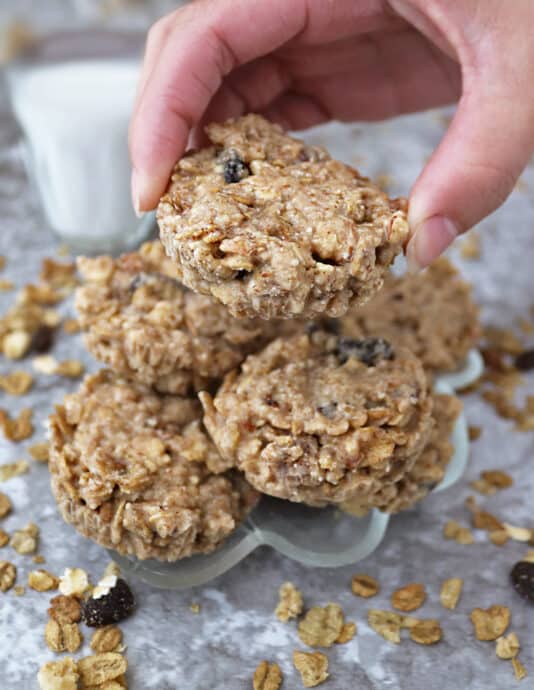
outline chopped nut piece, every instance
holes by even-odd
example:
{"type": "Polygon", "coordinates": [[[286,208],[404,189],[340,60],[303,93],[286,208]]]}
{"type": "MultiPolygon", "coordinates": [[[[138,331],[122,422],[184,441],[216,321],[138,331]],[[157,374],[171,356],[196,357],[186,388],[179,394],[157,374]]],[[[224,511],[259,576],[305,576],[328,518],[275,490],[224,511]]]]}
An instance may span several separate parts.
{"type": "Polygon", "coordinates": [[[26,408],[22,410],[17,418],[10,418],[9,414],[0,408],[0,426],[2,426],[4,437],[9,440],[18,442],[32,436],[34,429],[32,423],[33,410],[26,408]]]}
{"type": "Polygon", "coordinates": [[[0,482],[6,481],[14,477],[27,473],[29,470],[29,465],[25,460],[21,460],[16,462],[10,463],[0,466],[0,482]]]}
{"type": "Polygon", "coordinates": [[[73,658],[67,657],[58,661],[45,664],[40,670],[38,674],[38,680],[41,690],[78,690],[78,682],[79,676],[76,663],[73,658]]]}
{"type": "Polygon", "coordinates": [[[417,624],[410,628],[410,638],[415,642],[419,644],[428,645],[434,644],[441,640],[442,634],[440,623],[436,620],[429,619],[427,620],[420,620],[417,624]]]}
{"type": "Polygon", "coordinates": [[[474,441],[479,439],[482,433],[482,428],[478,426],[471,425],[468,427],[469,439],[470,441],[474,441]]]}
{"type": "Polygon", "coordinates": [[[33,446],[28,447],[28,451],[33,460],[44,463],[48,462],[49,456],[49,446],[48,442],[44,441],[31,445],[33,446]]]}
{"type": "Polygon", "coordinates": [[[80,332],[81,328],[80,322],[76,319],[71,318],[65,320],[63,324],[63,330],[68,334],[74,334],[80,332]]]}
{"type": "Polygon", "coordinates": [[[457,543],[465,545],[474,543],[474,538],[469,528],[462,526],[454,520],[450,520],[445,525],[443,531],[443,536],[447,539],[454,539],[457,543]]]}
{"type": "Polygon", "coordinates": [[[59,582],[58,578],[57,578],[49,572],[40,568],[39,570],[31,571],[28,576],[28,586],[36,591],[41,592],[57,589],[59,582]]]}
{"type": "Polygon", "coordinates": [[[403,621],[402,617],[396,613],[388,611],[375,609],[368,610],[368,623],[375,631],[385,639],[396,644],[400,644],[400,635],[401,625],[403,621]]]}
{"type": "Polygon", "coordinates": [[[360,573],[353,576],[351,584],[352,593],[360,597],[369,598],[374,596],[379,593],[380,587],[376,579],[368,575],[360,573]]]}
{"type": "Polygon", "coordinates": [[[9,543],[10,539],[10,538],[7,532],[0,528],[0,548],[5,546],[9,543]]]}
{"type": "Polygon", "coordinates": [[[520,649],[520,644],[517,636],[513,631],[507,635],[497,638],[496,643],[496,654],[500,659],[508,660],[516,657],[520,649]]]}
{"type": "Polygon", "coordinates": [[[81,676],[81,680],[84,685],[100,685],[108,681],[113,680],[125,673],[127,669],[127,660],[120,654],[112,652],[108,652],[87,657],[78,661],[78,669],[81,676]]]}
{"type": "Polygon", "coordinates": [[[342,629],[339,635],[334,642],[337,644],[343,644],[348,642],[353,639],[357,631],[357,625],[353,622],[349,622],[344,624],[342,629]]]}
{"type": "Polygon", "coordinates": [[[391,602],[394,608],[401,611],[408,612],[413,611],[421,607],[426,599],[426,592],[423,584],[417,583],[411,583],[395,591],[391,597],[391,602]]]}
{"type": "Polygon", "coordinates": [[[521,663],[517,657],[512,659],[512,664],[515,676],[515,678],[519,681],[528,676],[527,671],[523,664],[521,663]]]}
{"type": "Polygon", "coordinates": [[[314,687],[322,683],[329,677],[328,670],[328,659],[325,654],[317,651],[312,653],[293,651],[293,661],[295,668],[299,671],[304,687],[314,687]]]}
{"type": "Polygon", "coordinates": [[[308,610],[303,620],[299,623],[298,630],[298,634],[302,642],[310,646],[328,647],[332,646],[341,632],[344,622],[344,617],[340,605],[329,603],[324,608],[320,607],[313,607],[308,610]]]}
{"type": "Polygon", "coordinates": [[[116,650],[122,642],[122,631],[115,626],[111,625],[96,630],[93,635],[90,642],[90,646],[93,651],[99,653],[111,652],[116,650]]]}
{"type": "Polygon", "coordinates": [[[8,591],[14,584],[16,580],[17,573],[17,569],[15,565],[9,562],[5,561],[0,561],[0,590],[4,592],[8,591]]]}
{"type": "Polygon", "coordinates": [[[68,596],[82,597],[89,587],[89,583],[87,573],[83,570],[79,568],[66,568],[64,574],[60,577],[59,590],[63,595],[68,596]]]}
{"type": "Polygon", "coordinates": [[[507,523],[503,523],[504,528],[506,531],[509,537],[515,541],[524,542],[528,542],[532,540],[534,536],[534,530],[526,528],[513,526],[507,523]]]}
{"type": "Polygon", "coordinates": [[[19,554],[24,555],[32,554],[37,550],[39,534],[39,528],[33,523],[29,523],[26,527],[20,530],[15,531],[11,539],[10,544],[19,554]]]}
{"type": "Polygon", "coordinates": [[[6,516],[10,513],[12,509],[12,505],[10,500],[8,496],[0,491],[0,518],[4,518],[6,516]]]}
{"type": "Polygon", "coordinates": [[[279,593],[279,602],[275,610],[275,614],[280,621],[287,622],[291,619],[298,617],[302,613],[303,607],[303,600],[301,592],[290,582],[286,582],[280,586],[279,593]]]}
{"type": "Polygon", "coordinates": [[[278,664],[274,663],[269,664],[265,659],[258,666],[255,671],[253,678],[253,690],[278,690],[282,683],[282,674],[278,664]]]}
{"type": "Polygon", "coordinates": [[[443,582],[440,593],[440,600],[443,607],[451,610],[455,609],[459,600],[462,590],[463,584],[463,580],[459,578],[450,578],[443,582]]]}
{"type": "Polygon", "coordinates": [[[73,623],[81,621],[81,603],[73,596],[58,595],[50,600],[51,607],[48,610],[49,616],[60,624],[67,623],[73,623]]]}
{"type": "Polygon", "coordinates": [[[82,636],[77,623],[64,623],[60,624],[53,619],[49,619],[45,629],[45,641],[48,647],[54,652],[59,653],[66,651],[73,653],[79,649],[82,643],[82,636]]]}
{"type": "Polygon", "coordinates": [[[470,617],[475,629],[475,634],[478,640],[486,641],[489,640],[495,640],[504,634],[510,622],[510,612],[508,607],[498,605],[494,605],[486,609],[475,608],[471,613],[470,617]]]}
{"type": "Polygon", "coordinates": [[[510,538],[506,530],[504,528],[499,530],[490,531],[489,535],[490,541],[497,546],[501,546],[505,544],[510,538]]]}
{"type": "Polygon", "coordinates": [[[16,370],[4,376],[0,376],[0,388],[9,394],[19,396],[24,394],[29,391],[33,384],[33,377],[28,373],[21,370],[16,370]]]}
{"type": "Polygon", "coordinates": [[[473,527],[477,529],[488,531],[499,531],[504,529],[503,524],[492,514],[486,511],[480,510],[474,512],[472,518],[473,527]]]}
{"type": "Polygon", "coordinates": [[[21,359],[29,351],[31,343],[31,336],[28,332],[20,330],[15,330],[4,336],[2,342],[2,351],[5,356],[10,359],[21,359]]]}
{"type": "Polygon", "coordinates": [[[23,596],[25,593],[26,589],[24,586],[20,585],[16,585],[13,589],[14,594],[17,596],[23,596]]]}

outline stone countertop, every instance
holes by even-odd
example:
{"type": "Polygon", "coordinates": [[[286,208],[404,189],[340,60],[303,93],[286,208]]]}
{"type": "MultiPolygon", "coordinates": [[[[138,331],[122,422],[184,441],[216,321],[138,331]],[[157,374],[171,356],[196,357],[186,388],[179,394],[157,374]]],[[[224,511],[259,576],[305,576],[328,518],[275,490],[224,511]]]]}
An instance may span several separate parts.
{"type": "MultiPolygon", "coordinates": [[[[279,584],[290,579],[303,591],[306,606],[338,602],[343,608],[347,619],[357,621],[358,633],[350,643],[327,650],[331,675],[324,690],[376,690],[386,688],[405,690],[534,688],[534,611],[515,594],[508,582],[509,570],[527,548],[511,541],[500,549],[489,543],[484,533],[475,532],[476,543],[467,547],[443,539],[441,532],[446,520],[469,521],[463,502],[470,492],[468,482],[486,468],[506,469],[514,478],[514,486],[491,497],[480,497],[480,503],[506,521],[519,525],[532,525],[534,433],[517,433],[510,422],[500,419],[476,394],[465,397],[468,421],[484,428],[481,438],[474,443],[466,476],[455,487],[425,500],[416,510],[393,518],[384,542],[373,555],[354,566],[337,569],[308,569],[263,547],[210,584],[186,592],[160,591],[131,579],[139,606],[134,616],[122,624],[127,648],[129,687],[138,690],[239,690],[249,688],[255,667],[263,659],[279,662],[284,675],[283,690],[303,687],[291,660],[293,649],[305,649],[296,634],[296,625],[279,623],[273,615],[279,584]],[[417,615],[441,619],[444,639],[433,647],[421,647],[406,639],[398,646],[381,639],[366,623],[368,608],[390,608],[389,597],[395,588],[412,581],[425,583],[429,598],[417,615]],[[514,679],[511,664],[495,657],[494,644],[476,641],[469,618],[471,609],[498,603],[511,607],[511,629],[518,634],[522,647],[520,658],[531,674],[520,684],[514,679]],[[355,598],[350,591],[350,578],[356,572],[368,572],[380,581],[381,593],[371,601],[355,598]],[[456,611],[445,611],[438,602],[441,581],[454,576],[465,579],[463,593],[456,611]],[[189,610],[193,602],[201,606],[198,615],[189,610]]],[[[534,299],[534,166],[527,169],[505,206],[480,226],[482,257],[477,261],[462,261],[456,247],[451,253],[474,286],[484,322],[509,327],[528,314],[534,299]]],[[[405,193],[444,132],[446,117],[434,112],[382,124],[320,127],[307,134],[311,142],[326,144],[334,154],[362,168],[368,175],[390,175],[386,181],[392,194],[405,193]]],[[[36,278],[42,257],[55,255],[59,244],[46,227],[39,203],[28,183],[17,153],[18,130],[8,112],[5,88],[0,93],[0,253],[8,258],[1,277],[13,280],[19,287],[36,278]]],[[[32,462],[30,472],[0,485],[12,500],[15,509],[0,525],[10,533],[32,520],[41,527],[41,552],[46,558],[45,568],[58,575],[68,566],[83,567],[96,580],[110,560],[104,550],[84,539],[60,519],[50,491],[47,467],[32,462]]],[[[0,689],[29,690],[37,687],[36,672],[42,664],[55,658],[43,640],[49,596],[28,589],[23,597],[0,593],[0,689]]],[[[16,414],[25,406],[33,407],[36,432],[30,440],[17,444],[0,439],[0,464],[27,457],[26,447],[44,436],[42,424],[55,403],[78,382],[37,374],[34,389],[23,398],[0,394],[0,406],[16,414]]],[[[81,358],[92,371],[97,366],[84,352],[79,336],[60,336],[52,353],[59,358],[81,358]]],[[[17,555],[9,546],[1,550],[0,558],[14,562],[19,570],[18,583],[23,585],[34,566],[30,557],[17,555]]],[[[32,371],[29,358],[13,365],[0,358],[0,375],[15,367],[32,371]]],[[[0,293],[0,308],[4,311],[14,299],[14,292],[0,293]]],[[[64,314],[73,314],[70,301],[60,306],[64,314]]],[[[534,375],[521,391],[534,388],[534,375]]]]}

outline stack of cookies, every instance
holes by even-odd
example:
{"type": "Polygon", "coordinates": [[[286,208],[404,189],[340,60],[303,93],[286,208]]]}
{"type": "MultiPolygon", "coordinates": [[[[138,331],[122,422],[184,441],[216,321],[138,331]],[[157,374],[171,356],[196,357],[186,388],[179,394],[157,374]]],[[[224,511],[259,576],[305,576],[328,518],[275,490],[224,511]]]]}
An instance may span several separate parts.
{"type": "Polygon", "coordinates": [[[108,256],[78,259],[84,283],[78,290],[76,304],[88,349],[108,367],[85,379],[78,393],[67,396],[51,418],[50,467],[54,492],[63,517],[88,537],[123,554],[171,561],[216,549],[247,515],[262,493],[314,506],[336,504],[355,512],[377,507],[390,513],[410,507],[441,480],[453,452],[449,439],[461,405],[455,397],[432,392],[433,375],[459,368],[478,337],[477,311],[467,286],[445,259],[421,275],[395,278],[388,269],[408,238],[405,202],[390,199],[371,182],[324,152],[294,139],[256,115],[206,128],[212,146],[185,156],[176,166],[169,189],[157,210],[162,242],[145,243],[137,252],[114,259],[108,256]]]}

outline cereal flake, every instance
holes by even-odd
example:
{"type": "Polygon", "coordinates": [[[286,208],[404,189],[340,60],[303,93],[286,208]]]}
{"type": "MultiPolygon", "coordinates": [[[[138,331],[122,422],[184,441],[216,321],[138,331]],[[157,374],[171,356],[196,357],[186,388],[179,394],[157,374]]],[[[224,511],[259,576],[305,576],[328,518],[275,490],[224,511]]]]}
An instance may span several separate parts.
{"type": "Polygon", "coordinates": [[[344,624],[344,619],[343,612],[340,606],[336,604],[329,603],[324,607],[313,607],[308,610],[303,620],[299,623],[298,630],[298,634],[302,642],[313,647],[331,647],[340,634],[344,624]]]}
{"type": "Polygon", "coordinates": [[[401,611],[406,612],[414,611],[422,606],[426,599],[426,593],[424,585],[419,583],[411,583],[395,591],[391,597],[391,602],[394,608],[401,611]]]}
{"type": "Polygon", "coordinates": [[[290,582],[285,582],[280,586],[279,593],[279,602],[275,610],[275,614],[278,619],[283,622],[287,622],[291,619],[298,617],[302,613],[303,607],[303,602],[302,593],[290,582]]]}
{"type": "Polygon", "coordinates": [[[510,622],[510,612],[508,607],[498,605],[494,605],[486,609],[475,608],[471,613],[470,617],[474,627],[477,639],[483,641],[493,641],[504,634],[510,622]]]}
{"type": "Polygon", "coordinates": [[[440,593],[440,600],[443,607],[452,610],[456,609],[463,587],[463,580],[459,578],[450,578],[443,582],[440,593]]]}
{"type": "Polygon", "coordinates": [[[298,651],[293,651],[293,661],[295,668],[299,671],[304,687],[314,687],[324,682],[329,677],[328,670],[328,659],[326,655],[318,651],[310,653],[298,651]]]}
{"type": "Polygon", "coordinates": [[[278,690],[282,683],[282,675],[280,667],[277,663],[270,663],[265,660],[262,660],[254,672],[253,681],[253,690],[278,690]]]}

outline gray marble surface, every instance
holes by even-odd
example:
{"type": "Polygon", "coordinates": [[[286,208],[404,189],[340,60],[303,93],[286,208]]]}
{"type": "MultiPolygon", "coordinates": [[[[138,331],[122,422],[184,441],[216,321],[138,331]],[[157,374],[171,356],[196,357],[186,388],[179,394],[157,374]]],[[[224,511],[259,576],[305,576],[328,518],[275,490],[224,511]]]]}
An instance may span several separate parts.
{"type": "MultiPolygon", "coordinates": [[[[284,690],[303,687],[290,659],[293,649],[303,649],[294,626],[281,624],[273,615],[279,584],[290,579],[303,590],[306,606],[338,601],[349,619],[358,623],[358,634],[350,643],[328,650],[331,677],[323,687],[334,690],[429,689],[505,690],[516,687],[510,664],[496,658],[493,644],[476,641],[469,618],[471,608],[499,603],[511,607],[513,629],[522,642],[521,659],[531,674],[519,687],[534,688],[534,610],[517,597],[508,583],[509,568],[526,550],[521,544],[510,543],[499,550],[477,532],[475,545],[463,546],[442,539],[441,530],[446,519],[468,520],[463,502],[469,493],[467,482],[485,468],[504,468],[514,476],[514,487],[482,501],[489,509],[513,524],[532,525],[534,434],[516,432],[475,395],[465,399],[469,422],[483,426],[482,438],[474,443],[466,477],[455,487],[427,499],[417,510],[394,518],[382,546],[358,566],[329,570],[305,568],[263,547],[229,572],[203,587],[183,592],[160,591],[132,580],[138,603],[137,613],[122,625],[128,650],[130,688],[137,690],[239,690],[251,687],[251,676],[258,662],[264,658],[279,662],[284,674],[284,690]],[[389,596],[396,587],[412,581],[425,582],[430,596],[419,615],[441,619],[444,632],[443,642],[427,649],[405,639],[399,647],[383,640],[366,625],[367,608],[389,608],[389,596]],[[359,570],[378,577],[383,591],[371,601],[358,600],[350,592],[350,576],[359,570]],[[438,596],[441,581],[452,576],[465,578],[464,592],[458,608],[452,612],[440,608],[438,596]],[[201,606],[197,616],[189,610],[193,601],[201,606]]],[[[526,316],[534,300],[534,166],[523,174],[524,183],[499,211],[481,225],[482,260],[460,264],[475,288],[485,322],[507,326],[526,316]]],[[[374,126],[328,126],[309,133],[310,140],[326,143],[335,154],[362,167],[369,174],[389,173],[392,193],[406,192],[443,133],[443,117],[435,112],[374,126]]],[[[18,130],[8,112],[5,89],[0,89],[0,253],[8,258],[2,277],[14,280],[20,286],[35,278],[42,257],[55,254],[58,243],[46,227],[38,200],[29,186],[17,153],[18,130]]],[[[106,552],[77,535],[56,513],[46,466],[32,464],[30,473],[0,485],[11,498],[16,509],[1,525],[10,533],[33,519],[41,528],[41,550],[51,571],[59,574],[67,566],[82,566],[96,579],[109,561],[106,552]]],[[[0,690],[29,690],[37,687],[36,674],[39,666],[55,657],[44,645],[43,635],[49,596],[29,590],[23,597],[0,593],[0,690]]],[[[52,406],[77,383],[39,375],[32,393],[19,399],[0,394],[0,405],[14,413],[31,404],[37,430],[32,440],[15,445],[0,438],[0,464],[28,456],[24,448],[43,437],[42,425],[52,406]]],[[[93,370],[97,366],[84,353],[78,336],[59,339],[53,351],[58,358],[82,358],[93,370]]],[[[18,583],[24,583],[33,563],[6,546],[0,553],[0,558],[13,561],[19,568],[18,583]]],[[[0,294],[2,312],[12,301],[15,293],[0,294]]],[[[0,358],[0,374],[10,370],[10,364],[0,358]]],[[[31,371],[31,361],[25,360],[16,366],[31,371]]],[[[60,308],[70,314],[68,302],[60,308]]],[[[526,388],[534,389],[534,376],[526,388]]]]}

